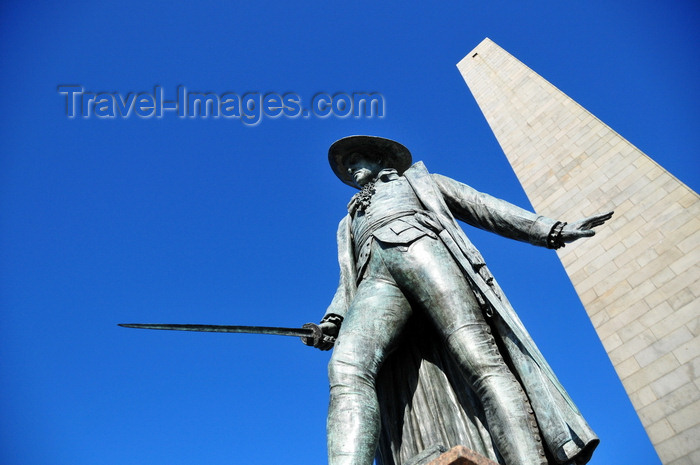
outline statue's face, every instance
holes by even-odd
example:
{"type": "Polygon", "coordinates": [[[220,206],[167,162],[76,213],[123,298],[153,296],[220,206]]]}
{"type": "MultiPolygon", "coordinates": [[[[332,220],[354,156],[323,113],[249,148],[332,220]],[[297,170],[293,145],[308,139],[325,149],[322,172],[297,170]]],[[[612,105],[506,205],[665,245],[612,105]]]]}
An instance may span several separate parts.
{"type": "Polygon", "coordinates": [[[360,154],[352,154],[349,159],[348,166],[348,173],[352,176],[354,181],[360,188],[375,178],[383,168],[379,162],[367,159],[360,154]]]}

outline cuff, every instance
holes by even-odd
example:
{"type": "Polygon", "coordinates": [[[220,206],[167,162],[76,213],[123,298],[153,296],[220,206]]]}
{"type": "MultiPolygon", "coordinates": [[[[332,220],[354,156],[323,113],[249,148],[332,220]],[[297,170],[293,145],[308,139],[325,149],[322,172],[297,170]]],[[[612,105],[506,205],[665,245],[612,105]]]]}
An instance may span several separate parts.
{"type": "Polygon", "coordinates": [[[548,235],[546,244],[547,248],[552,249],[558,249],[566,246],[562,238],[562,229],[568,224],[565,222],[556,222],[550,231],[548,235]]]}
{"type": "Polygon", "coordinates": [[[325,315],[322,319],[320,323],[324,323],[329,322],[337,326],[338,327],[340,327],[344,318],[342,316],[332,313],[330,313],[325,315]]]}

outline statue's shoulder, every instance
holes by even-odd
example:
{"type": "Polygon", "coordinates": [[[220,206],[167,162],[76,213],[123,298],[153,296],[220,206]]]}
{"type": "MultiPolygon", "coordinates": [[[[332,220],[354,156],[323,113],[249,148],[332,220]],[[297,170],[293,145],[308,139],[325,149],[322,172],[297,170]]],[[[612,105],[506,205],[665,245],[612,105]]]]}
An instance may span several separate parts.
{"type": "Polygon", "coordinates": [[[407,169],[405,173],[411,172],[414,171],[423,171],[427,172],[427,169],[423,161],[417,161],[407,169]]]}
{"type": "Polygon", "coordinates": [[[408,178],[417,178],[430,175],[425,165],[422,161],[417,161],[402,174],[408,178]]]}
{"type": "Polygon", "coordinates": [[[433,185],[440,182],[445,176],[429,172],[423,161],[418,161],[402,174],[414,185],[429,183],[427,184],[433,185]]]}
{"type": "Polygon", "coordinates": [[[453,183],[458,182],[451,178],[437,173],[430,173],[422,161],[418,161],[403,173],[410,180],[414,180],[415,182],[422,181],[429,181],[436,185],[441,186],[446,183],[453,183]]]}

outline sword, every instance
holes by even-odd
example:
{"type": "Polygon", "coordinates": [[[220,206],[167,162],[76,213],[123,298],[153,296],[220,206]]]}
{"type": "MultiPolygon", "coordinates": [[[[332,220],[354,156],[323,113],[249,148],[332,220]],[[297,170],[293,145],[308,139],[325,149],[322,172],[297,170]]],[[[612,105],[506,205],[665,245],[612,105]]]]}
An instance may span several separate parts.
{"type": "Polygon", "coordinates": [[[255,326],[202,325],[198,324],[118,324],[118,326],[128,328],[187,331],[206,332],[235,333],[260,334],[290,336],[300,337],[303,343],[310,346],[317,346],[321,343],[333,345],[335,342],[335,338],[328,335],[324,335],[319,325],[312,323],[306,323],[300,328],[269,327],[255,326]]]}

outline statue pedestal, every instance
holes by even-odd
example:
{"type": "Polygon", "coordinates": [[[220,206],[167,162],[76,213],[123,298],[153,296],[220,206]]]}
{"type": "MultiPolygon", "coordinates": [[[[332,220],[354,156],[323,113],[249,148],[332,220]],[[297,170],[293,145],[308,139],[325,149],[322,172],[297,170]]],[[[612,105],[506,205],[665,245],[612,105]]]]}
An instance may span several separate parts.
{"type": "Polygon", "coordinates": [[[461,445],[454,447],[428,463],[425,465],[497,465],[499,464],[461,445]]]}

